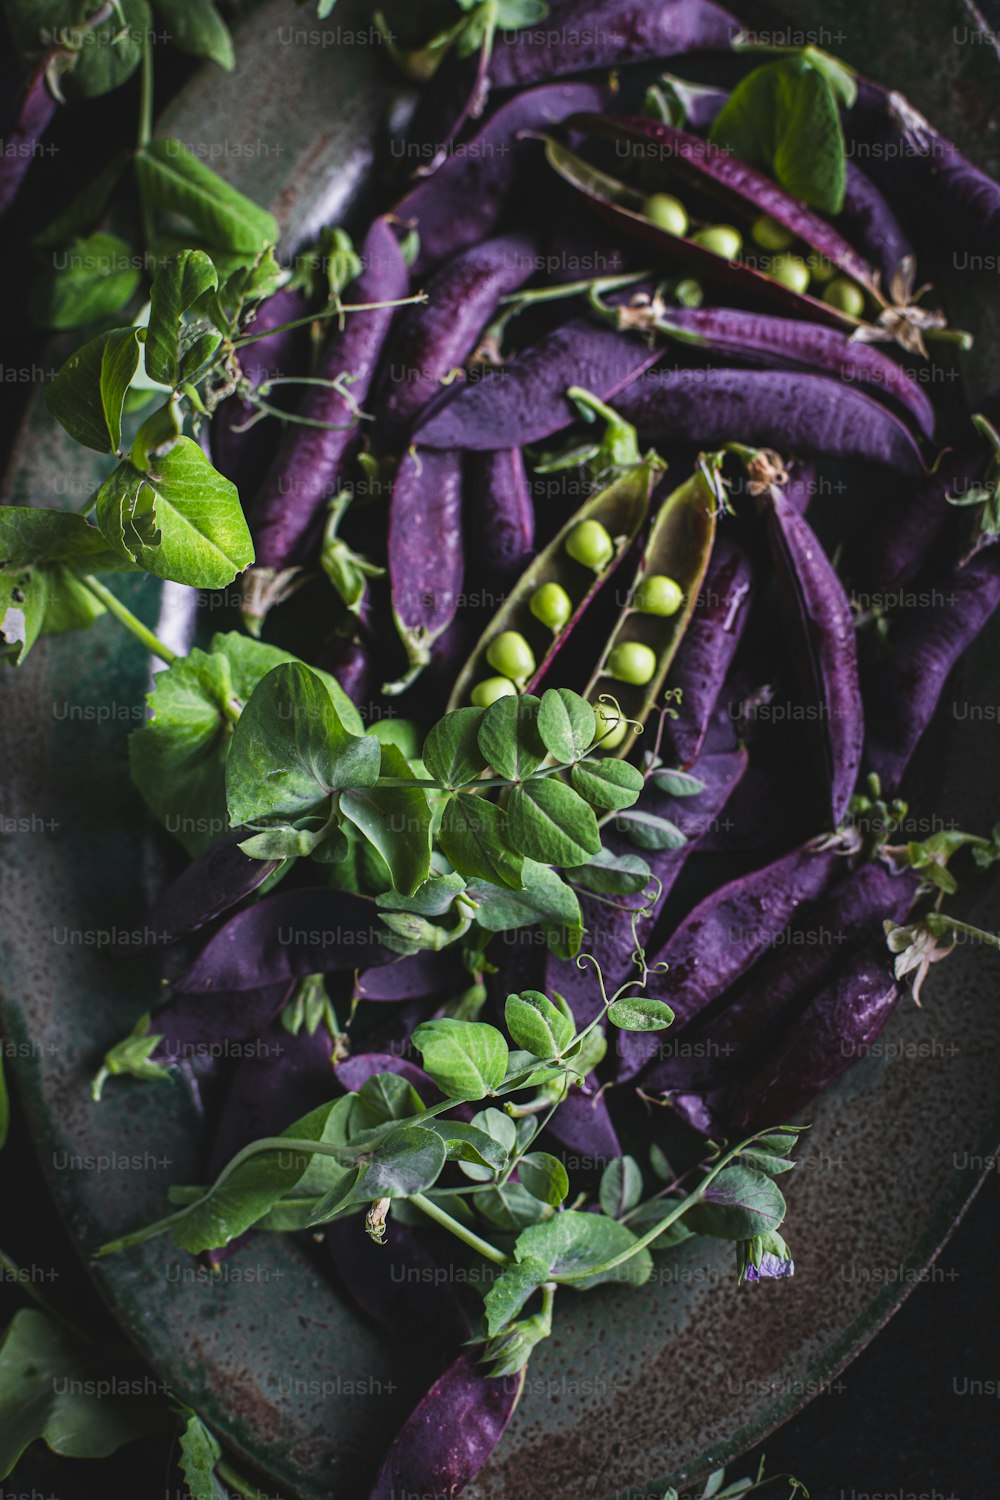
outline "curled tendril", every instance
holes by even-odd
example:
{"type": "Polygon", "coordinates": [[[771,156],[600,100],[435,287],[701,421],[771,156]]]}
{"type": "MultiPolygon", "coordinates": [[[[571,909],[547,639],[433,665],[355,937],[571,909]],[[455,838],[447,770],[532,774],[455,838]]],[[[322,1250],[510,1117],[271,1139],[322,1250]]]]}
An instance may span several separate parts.
{"type": "MultiPolygon", "coordinates": [[[[628,718],[624,713],[618,701],[612,694],[601,693],[598,700],[600,704],[609,706],[614,712],[615,716],[612,720],[609,715],[605,715],[603,721],[606,725],[606,734],[613,732],[623,721],[626,725],[631,725],[635,732],[641,734],[643,730],[643,724],[636,720],[628,718]]],[[[598,746],[601,741],[597,741],[598,746]]]]}
{"type": "Polygon", "coordinates": [[[584,969],[589,962],[596,970],[602,999],[606,1007],[609,1003],[603,973],[601,965],[595,956],[589,953],[580,953],[576,959],[577,968],[584,969]]]}

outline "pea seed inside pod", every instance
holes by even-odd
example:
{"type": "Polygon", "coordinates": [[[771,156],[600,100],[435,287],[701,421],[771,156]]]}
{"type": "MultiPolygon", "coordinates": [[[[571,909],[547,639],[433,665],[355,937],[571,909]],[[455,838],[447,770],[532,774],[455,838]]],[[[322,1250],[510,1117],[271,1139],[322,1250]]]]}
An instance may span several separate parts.
{"type": "Polygon", "coordinates": [[[615,548],[610,534],[600,522],[590,519],[580,522],[569,534],[565,543],[565,550],[571,558],[596,572],[601,571],[614,557],[615,548]]]}
{"type": "Polygon", "coordinates": [[[488,663],[499,673],[517,683],[524,682],[535,669],[536,663],[534,654],[531,647],[523,635],[516,631],[508,630],[498,635],[490,645],[486,654],[488,663]]]}
{"type": "Polygon", "coordinates": [[[737,260],[743,248],[742,234],[734,226],[723,224],[707,226],[690,237],[693,242],[729,261],[737,260]]]}
{"type": "Polygon", "coordinates": [[[810,282],[810,271],[804,260],[794,254],[782,253],[771,257],[766,273],[792,291],[801,294],[807,290],[810,282]]]}
{"type": "Polygon", "coordinates": [[[681,606],[684,597],[682,589],[675,580],[665,575],[652,575],[644,580],[636,592],[633,602],[634,608],[639,612],[662,617],[673,616],[681,606]]]}
{"type": "Polygon", "coordinates": [[[781,251],[789,249],[794,241],[794,236],[787,228],[769,215],[765,214],[757,218],[752,225],[751,234],[756,245],[767,251],[781,251]]]}
{"type": "Polygon", "coordinates": [[[700,282],[690,278],[686,278],[677,282],[672,290],[673,299],[682,307],[696,309],[702,305],[704,298],[704,292],[700,282]]]}
{"type": "Polygon", "coordinates": [[[857,285],[843,277],[835,277],[824,290],[823,301],[852,317],[860,317],[864,310],[864,294],[857,285]]]}
{"type": "Polygon", "coordinates": [[[566,590],[558,583],[548,582],[536,589],[529,602],[530,612],[556,635],[568,622],[572,614],[572,602],[566,590]]]}
{"type": "Polygon", "coordinates": [[[643,202],[642,214],[659,227],[676,236],[685,236],[689,226],[689,218],[685,207],[681,201],[672,195],[664,193],[654,193],[643,202]]]}
{"type": "Polygon", "coordinates": [[[820,254],[814,253],[809,256],[807,261],[812,281],[818,284],[824,285],[832,280],[835,275],[835,268],[832,263],[820,254]]]}
{"type": "Polygon", "coordinates": [[[516,695],[516,688],[514,684],[508,677],[497,676],[480,681],[471,691],[470,697],[472,705],[476,707],[486,708],[503,696],[516,695]]]}
{"type": "Polygon", "coordinates": [[[656,670],[657,664],[656,653],[649,647],[639,642],[627,642],[615,646],[610,653],[607,662],[607,672],[617,680],[636,686],[643,686],[650,682],[656,670]]]}

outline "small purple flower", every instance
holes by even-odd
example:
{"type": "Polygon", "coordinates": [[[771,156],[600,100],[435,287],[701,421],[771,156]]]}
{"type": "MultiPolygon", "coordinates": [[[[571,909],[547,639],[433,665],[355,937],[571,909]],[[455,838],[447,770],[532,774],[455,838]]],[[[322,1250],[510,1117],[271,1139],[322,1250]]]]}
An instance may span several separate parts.
{"type": "Polygon", "coordinates": [[[746,1266],[744,1278],[747,1283],[756,1282],[767,1279],[779,1279],[792,1276],[794,1272],[794,1261],[780,1257],[770,1252],[764,1252],[761,1258],[759,1267],[754,1267],[752,1262],[746,1266]]]}

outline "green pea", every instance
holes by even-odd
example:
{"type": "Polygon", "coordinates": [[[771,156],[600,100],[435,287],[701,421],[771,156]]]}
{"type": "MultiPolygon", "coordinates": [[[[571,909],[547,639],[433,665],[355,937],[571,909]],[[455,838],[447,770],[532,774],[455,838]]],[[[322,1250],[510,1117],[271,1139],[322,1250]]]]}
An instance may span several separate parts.
{"type": "Polygon", "coordinates": [[[566,590],[558,583],[548,582],[536,589],[529,602],[530,612],[541,622],[557,634],[567,624],[572,614],[572,602],[566,590]]]}
{"type": "Polygon", "coordinates": [[[835,277],[824,290],[823,301],[852,317],[860,317],[864,311],[865,301],[863,292],[856,284],[843,277],[835,277]]]}
{"type": "Polygon", "coordinates": [[[807,290],[810,280],[809,268],[800,257],[786,253],[772,256],[766,270],[770,276],[792,291],[801,294],[807,290]]]}
{"type": "Polygon", "coordinates": [[[607,705],[595,705],[595,714],[597,722],[595,741],[602,750],[609,750],[620,746],[631,728],[627,721],[607,705]]]}
{"type": "Polygon", "coordinates": [[[488,663],[498,672],[517,683],[524,682],[535,669],[536,664],[533,651],[526,639],[518,632],[508,630],[498,635],[490,645],[486,654],[488,663]]]}
{"type": "Polygon", "coordinates": [[[673,297],[679,305],[688,308],[696,309],[700,307],[704,299],[704,292],[700,283],[694,279],[686,278],[677,282],[673,289],[673,297]]]}
{"type": "Polygon", "coordinates": [[[657,616],[668,617],[674,615],[681,606],[684,597],[683,592],[675,580],[665,575],[652,575],[642,582],[634,597],[634,607],[641,612],[657,616]]]}
{"type": "Polygon", "coordinates": [[[761,248],[768,251],[780,251],[788,249],[794,242],[794,234],[769,215],[764,214],[757,218],[752,226],[751,233],[754,242],[761,248]]]}
{"type": "Polygon", "coordinates": [[[473,706],[484,708],[489,707],[492,703],[505,696],[516,695],[517,690],[514,684],[508,677],[498,676],[480,681],[472,690],[470,696],[473,706]]]}
{"type": "Polygon", "coordinates": [[[739,230],[730,225],[720,224],[707,227],[692,235],[691,239],[696,243],[727,260],[732,261],[738,258],[742,250],[743,240],[739,230]]]}
{"type": "Polygon", "coordinates": [[[828,283],[835,276],[835,267],[824,256],[814,253],[807,258],[812,280],[821,285],[828,283]]]}
{"type": "Polygon", "coordinates": [[[565,549],[570,557],[596,572],[601,571],[613,558],[615,549],[612,539],[605,527],[597,520],[589,519],[578,523],[569,534],[565,543],[565,549]]]}
{"type": "Polygon", "coordinates": [[[627,642],[614,647],[608,658],[606,671],[617,680],[637,686],[647,685],[656,671],[657,663],[656,654],[649,647],[637,642],[627,642]]]}
{"type": "Polygon", "coordinates": [[[672,195],[664,193],[655,193],[647,198],[643,204],[642,211],[644,216],[659,227],[676,236],[685,236],[689,226],[688,214],[682,202],[672,195]]]}

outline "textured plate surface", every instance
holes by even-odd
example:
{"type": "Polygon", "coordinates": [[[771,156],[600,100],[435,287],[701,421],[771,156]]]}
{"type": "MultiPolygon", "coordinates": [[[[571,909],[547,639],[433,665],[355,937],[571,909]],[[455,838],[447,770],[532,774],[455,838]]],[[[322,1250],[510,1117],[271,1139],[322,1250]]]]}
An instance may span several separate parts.
{"type": "MultiPolygon", "coordinates": [[[[883,1041],[820,1106],[789,1199],[798,1274],[793,1281],[738,1294],[732,1282],[731,1250],[696,1244],[657,1260],[658,1276],[647,1290],[564,1296],[555,1335],[534,1358],[525,1395],[504,1443],[469,1494],[482,1500],[659,1495],[667,1484],[747,1447],[835,1378],[921,1277],[977,1184],[1000,1135],[996,1083],[1000,1044],[996,956],[962,952],[932,977],[923,1011],[904,1005],[883,1041]]],[[[113,1084],[96,1108],[86,1086],[103,1052],[155,998],[155,973],[142,958],[111,956],[109,933],[141,929],[147,894],[162,879],[144,811],[128,780],[125,733],[141,716],[148,664],[135,644],[105,620],[86,635],[38,644],[26,668],[0,680],[0,761],[3,771],[3,832],[0,961],[4,1028],[16,1046],[15,1081],[56,1199],[83,1250],[162,1211],[167,1183],[198,1180],[198,1113],[183,1086],[113,1084]]],[[[94,1269],[111,1309],[171,1387],[198,1409],[289,1498],[356,1500],[390,1434],[427,1381],[418,1350],[395,1348],[338,1300],[304,1249],[263,1236],[214,1284],[160,1240],[94,1269]]],[[[342,47],[293,37],[367,25],[367,9],[340,3],[327,23],[283,0],[273,0],[244,22],[237,75],[200,74],[161,124],[204,151],[226,177],[278,211],[289,243],[299,243],[365,190],[390,92],[375,47],[342,47]]],[[[899,87],[992,172],[1000,167],[994,104],[1000,68],[992,46],[968,39],[976,24],[970,8],[940,0],[788,5],[805,37],[899,87]]],[[[999,620],[972,652],[948,698],[962,705],[943,735],[941,817],[984,830],[1000,817],[996,775],[999,620]]],[[[36,409],[23,432],[3,498],[21,503],[76,504],[101,474],[36,409]]],[[[949,288],[953,319],[980,334],[964,373],[973,392],[1000,388],[995,277],[961,274],[949,288]]],[[[163,606],[155,584],[131,580],[120,586],[132,606],[151,622],[163,606]]],[[[996,928],[997,883],[979,882],[967,910],[973,920],[996,928]]]]}

